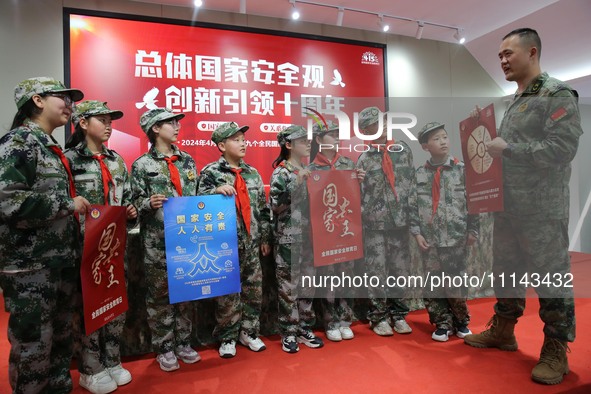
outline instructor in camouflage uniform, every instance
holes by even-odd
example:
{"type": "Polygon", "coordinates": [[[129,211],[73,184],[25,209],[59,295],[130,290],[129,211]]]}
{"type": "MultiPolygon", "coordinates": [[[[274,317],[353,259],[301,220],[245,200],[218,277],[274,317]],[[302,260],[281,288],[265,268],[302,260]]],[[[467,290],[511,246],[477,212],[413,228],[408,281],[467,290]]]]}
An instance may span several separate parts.
{"type": "Polygon", "coordinates": [[[558,384],[569,371],[566,353],[567,343],[575,340],[575,320],[573,290],[565,285],[570,275],[570,260],[568,252],[569,181],[571,173],[570,163],[577,153],[578,140],[582,132],[576,92],[564,83],[541,72],[540,64],[541,42],[536,30],[524,28],[512,31],[504,37],[499,50],[499,56],[506,79],[517,83],[517,91],[505,114],[499,130],[499,136],[487,144],[488,153],[503,160],[504,211],[495,216],[494,233],[493,268],[496,276],[495,289],[497,300],[489,328],[480,334],[466,336],[465,343],[475,347],[493,347],[513,351],[518,348],[513,329],[524,310],[526,289],[519,284],[524,278],[531,283],[539,296],[540,316],[544,323],[544,340],[539,361],[530,374],[534,381],[545,384],[558,384]],[[517,286],[513,287],[508,278],[515,273],[517,286]],[[503,273],[505,278],[504,288],[500,286],[499,277],[503,273]]]}
{"type": "Polygon", "coordinates": [[[71,116],[73,102],[83,99],[82,91],[67,88],[59,81],[44,76],[25,80],[16,86],[14,96],[18,110],[9,133],[0,139],[0,285],[3,289],[6,309],[10,314],[8,325],[8,336],[11,346],[9,360],[9,381],[14,393],[69,393],[73,387],[69,369],[72,355],[72,320],[75,304],[81,246],[79,227],[74,213],[83,215],[90,204],[84,197],[77,197],[69,165],[59,145],[51,135],[55,128],[65,125],[71,116]]]}

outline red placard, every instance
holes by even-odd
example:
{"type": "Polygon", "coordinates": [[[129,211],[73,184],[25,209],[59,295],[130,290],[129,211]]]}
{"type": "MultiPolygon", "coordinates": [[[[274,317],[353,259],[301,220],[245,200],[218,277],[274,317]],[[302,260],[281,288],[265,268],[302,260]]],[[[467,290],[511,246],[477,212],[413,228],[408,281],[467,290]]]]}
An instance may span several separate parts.
{"type": "Polygon", "coordinates": [[[241,31],[217,28],[175,24],[132,20],[74,14],[69,14],[69,30],[70,85],[84,91],[85,99],[106,100],[110,108],[124,111],[124,117],[113,123],[114,130],[108,144],[122,155],[128,166],[148,148],[148,139],[139,126],[140,115],[151,107],[167,107],[185,115],[176,145],[192,155],[200,170],[205,164],[219,159],[219,152],[210,139],[212,131],[221,123],[231,121],[250,126],[247,134],[247,162],[257,168],[265,182],[269,181],[272,171],[272,163],[279,153],[276,134],[293,122],[305,126],[309,117],[307,107],[323,113],[327,108],[352,113],[370,105],[383,106],[385,93],[384,45],[338,42],[283,35],[279,32],[241,31]]]}
{"type": "Polygon", "coordinates": [[[128,309],[128,304],[125,281],[124,260],[126,241],[126,207],[93,205],[91,209],[85,216],[85,224],[84,248],[81,269],[81,276],[84,312],[84,319],[86,335],[90,334],[114,319],[128,309]]]}
{"type": "Polygon", "coordinates": [[[485,144],[497,137],[493,103],[481,110],[478,118],[470,117],[460,122],[460,131],[463,155],[466,171],[466,185],[468,212],[474,214],[488,212],[503,211],[503,196],[502,163],[501,158],[493,158],[487,152],[485,144]]]}
{"type": "Polygon", "coordinates": [[[313,171],[307,181],[309,197],[313,247],[314,253],[314,266],[323,266],[363,258],[363,249],[360,189],[355,170],[332,170],[330,171],[313,171]]]}

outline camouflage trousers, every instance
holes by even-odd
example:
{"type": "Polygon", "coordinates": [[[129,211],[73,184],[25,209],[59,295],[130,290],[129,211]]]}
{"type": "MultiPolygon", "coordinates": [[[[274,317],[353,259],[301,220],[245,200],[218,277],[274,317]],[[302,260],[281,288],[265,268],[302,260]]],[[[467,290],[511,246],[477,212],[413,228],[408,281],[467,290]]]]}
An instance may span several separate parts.
{"type": "Polygon", "coordinates": [[[216,325],[213,332],[213,336],[220,342],[228,340],[237,340],[241,329],[250,334],[259,335],[260,327],[260,318],[262,303],[262,271],[259,252],[260,248],[259,242],[251,242],[245,244],[241,242],[239,246],[239,253],[241,288],[241,292],[239,293],[218,297],[215,300],[216,305],[215,309],[216,325]]]}
{"type": "Polygon", "coordinates": [[[313,289],[302,289],[300,285],[302,275],[314,274],[311,261],[302,262],[302,242],[296,242],[289,244],[276,244],[274,247],[274,253],[276,265],[276,276],[278,284],[278,310],[279,330],[282,336],[296,335],[300,329],[307,330],[311,330],[315,323],[315,312],[313,308],[312,299],[314,296],[313,289]]]}
{"type": "Polygon", "coordinates": [[[365,256],[363,268],[364,273],[369,277],[373,276],[379,278],[379,286],[368,286],[368,296],[370,300],[370,309],[367,316],[370,322],[377,323],[390,317],[394,320],[404,319],[410,310],[403,300],[405,296],[406,289],[397,287],[387,288],[386,281],[388,276],[409,276],[410,266],[409,235],[408,228],[392,230],[364,230],[364,252],[365,256]]]}
{"type": "Polygon", "coordinates": [[[192,325],[191,317],[192,303],[188,302],[169,304],[168,277],[164,250],[159,248],[144,248],[144,260],[146,287],[146,298],[147,318],[151,333],[153,351],[159,354],[174,351],[175,347],[190,345],[192,325]]]}
{"type": "Polygon", "coordinates": [[[6,310],[10,315],[8,323],[8,339],[11,345],[9,360],[9,381],[14,393],[48,393],[55,394],[71,392],[73,387],[70,372],[74,336],[72,322],[76,307],[75,293],[78,286],[79,274],[78,268],[50,268],[26,272],[10,273],[0,273],[0,286],[3,290],[6,310]]]}
{"type": "Polygon", "coordinates": [[[80,347],[78,357],[78,368],[79,372],[87,375],[93,375],[102,371],[107,367],[111,368],[121,363],[120,344],[120,340],[124,327],[126,315],[124,312],[104,326],[89,335],[85,335],[84,329],[81,330],[80,347]]]}
{"type": "MultiPolygon", "coordinates": [[[[436,288],[431,292],[426,291],[424,301],[429,317],[430,323],[436,325],[437,328],[450,330],[461,325],[469,325],[470,321],[470,317],[466,301],[467,288],[463,287],[457,287],[447,284],[436,288]]],[[[461,243],[461,245],[450,247],[431,247],[426,251],[421,253],[424,268],[424,272],[429,272],[433,275],[440,275],[444,272],[447,277],[460,276],[465,273],[467,253],[465,243],[461,243]]]]}
{"type": "MultiPolygon", "coordinates": [[[[341,326],[346,327],[350,326],[353,318],[353,309],[352,311],[353,298],[345,298],[341,297],[348,291],[340,288],[333,291],[330,289],[324,289],[325,293],[321,295],[319,291],[316,291],[316,297],[321,296],[320,302],[325,329],[335,328],[341,326]]],[[[354,274],[354,262],[345,262],[316,268],[316,274],[323,276],[335,276],[339,277],[344,274],[350,276],[354,274]]]]}
{"type": "Polygon", "coordinates": [[[522,316],[525,308],[526,289],[521,282],[524,278],[531,282],[539,298],[539,314],[544,324],[544,334],[549,337],[571,342],[575,340],[575,315],[573,289],[564,285],[570,274],[570,257],[568,253],[568,220],[533,220],[521,217],[517,218],[506,214],[496,214],[493,235],[493,271],[495,275],[494,290],[498,300],[494,308],[497,315],[510,319],[516,319],[522,316]],[[504,278],[503,286],[499,279],[502,274],[504,278]],[[544,278],[550,280],[544,284],[544,278]],[[533,282],[537,277],[539,282],[533,282]]]}

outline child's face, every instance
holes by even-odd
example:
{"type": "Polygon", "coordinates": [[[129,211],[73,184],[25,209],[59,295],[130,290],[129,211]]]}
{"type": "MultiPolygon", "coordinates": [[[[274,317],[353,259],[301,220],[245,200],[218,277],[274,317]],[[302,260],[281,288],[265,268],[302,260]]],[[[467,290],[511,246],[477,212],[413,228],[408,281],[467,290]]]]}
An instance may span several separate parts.
{"type": "Polygon", "coordinates": [[[339,139],[339,131],[335,130],[327,133],[320,136],[315,137],[318,144],[323,144],[322,151],[329,150],[336,150],[339,145],[340,140],[339,139]]]}
{"type": "Polygon", "coordinates": [[[165,143],[172,143],[176,141],[178,136],[179,132],[181,126],[179,121],[176,119],[169,119],[153,127],[153,129],[156,134],[158,139],[162,140],[165,143]]]}
{"type": "Polygon", "coordinates": [[[309,140],[305,137],[302,137],[287,143],[286,146],[290,151],[290,155],[297,158],[308,157],[310,154],[310,149],[311,145],[309,140]]]}
{"type": "Polygon", "coordinates": [[[369,135],[374,135],[376,136],[372,143],[377,144],[383,144],[387,142],[387,119],[385,114],[382,120],[382,125],[381,134],[379,131],[380,122],[373,123],[364,130],[364,134],[369,135]]]}
{"type": "Polygon", "coordinates": [[[98,144],[101,144],[105,142],[110,138],[112,131],[112,120],[110,115],[106,114],[102,115],[98,115],[89,117],[81,120],[81,127],[86,130],[86,138],[98,144]]]}
{"type": "Polygon", "coordinates": [[[449,143],[448,136],[446,130],[442,128],[442,129],[437,130],[428,135],[428,139],[427,142],[422,144],[422,148],[426,151],[430,153],[432,157],[437,158],[443,158],[448,155],[449,151],[449,143]]]}
{"type": "Polygon", "coordinates": [[[237,133],[227,138],[221,142],[218,145],[224,156],[225,157],[234,160],[239,160],[245,157],[246,149],[245,137],[243,132],[237,132],[237,133]]]}

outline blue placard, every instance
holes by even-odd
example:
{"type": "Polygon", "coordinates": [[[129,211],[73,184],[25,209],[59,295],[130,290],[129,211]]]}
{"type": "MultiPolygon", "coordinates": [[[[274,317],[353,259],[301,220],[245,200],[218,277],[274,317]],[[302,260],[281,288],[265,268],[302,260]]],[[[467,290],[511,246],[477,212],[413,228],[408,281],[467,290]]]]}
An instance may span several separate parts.
{"type": "Polygon", "coordinates": [[[165,243],[170,303],[208,298],[241,292],[238,250],[235,201],[233,196],[210,195],[200,196],[169,198],[164,204],[165,243]]]}

